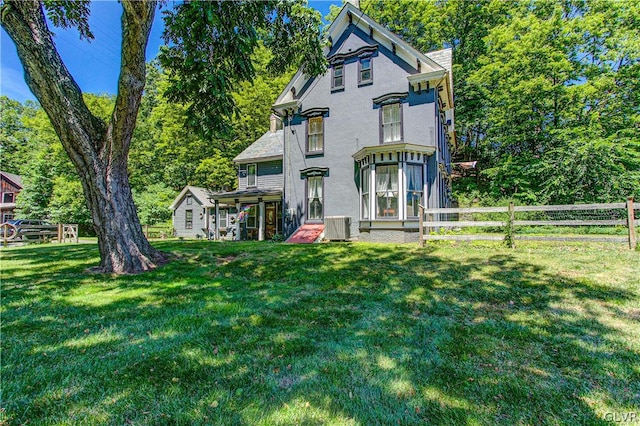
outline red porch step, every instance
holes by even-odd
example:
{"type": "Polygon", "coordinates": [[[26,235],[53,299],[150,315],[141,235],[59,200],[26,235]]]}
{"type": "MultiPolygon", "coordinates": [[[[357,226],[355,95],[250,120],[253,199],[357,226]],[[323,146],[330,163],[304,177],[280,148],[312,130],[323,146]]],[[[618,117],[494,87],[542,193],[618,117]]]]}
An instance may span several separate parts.
{"type": "Polygon", "coordinates": [[[302,226],[297,229],[294,233],[286,242],[289,243],[310,244],[315,242],[324,230],[324,224],[308,224],[302,226]]]}

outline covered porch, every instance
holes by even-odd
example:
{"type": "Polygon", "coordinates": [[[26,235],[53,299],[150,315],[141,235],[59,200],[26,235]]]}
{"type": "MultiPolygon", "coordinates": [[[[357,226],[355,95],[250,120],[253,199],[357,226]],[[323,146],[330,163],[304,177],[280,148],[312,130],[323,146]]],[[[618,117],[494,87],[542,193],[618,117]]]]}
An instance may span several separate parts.
{"type": "Polygon", "coordinates": [[[282,235],[282,189],[248,189],[226,192],[213,193],[209,198],[214,205],[213,212],[214,224],[212,237],[216,240],[255,240],[260,241],[272,239],[275,235],[282,235]]]}

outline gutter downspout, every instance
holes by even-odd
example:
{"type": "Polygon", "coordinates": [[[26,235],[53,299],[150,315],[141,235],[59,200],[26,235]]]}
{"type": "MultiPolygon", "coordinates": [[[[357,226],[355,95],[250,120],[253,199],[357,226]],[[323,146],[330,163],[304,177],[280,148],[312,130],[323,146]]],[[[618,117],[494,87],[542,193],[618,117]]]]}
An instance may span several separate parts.
{"type": "Polygon", "coordinates": [[[283,187],[282,214],[281,222],[283,237],[285,240],[286,221],[287,215],[289,210],[288,203],[289,198],[287,192],[288,187],[287,184],[287,178],[290,167],[288,167],[289,156],[288,153],[288,145],[290,141],[290,137],[289,135],[291,123],[291,119],[288,112],[287,112],[285,117],[285,121],[283,121],[284,144],[283,151],[283,187]],[[288,120],[288,126],[285,126],[287,118],[288,120]],[[285,206],[287,210],[285,213],[285,206]],[[285,130],[285,127],[289,127],[285,130]]]}

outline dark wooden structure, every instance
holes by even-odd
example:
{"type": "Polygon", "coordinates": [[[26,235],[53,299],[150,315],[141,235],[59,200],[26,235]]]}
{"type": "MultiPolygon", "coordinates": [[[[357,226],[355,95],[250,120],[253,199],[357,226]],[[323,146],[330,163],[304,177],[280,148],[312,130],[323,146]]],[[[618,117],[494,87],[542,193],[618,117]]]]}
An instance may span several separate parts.
{"type": "Polygon", "coordinates": [[[20,176],[2,171],[0,171],[0,223],[3,223],[14,218],[14,213],[16,205],[16,198],[18,194],[22,189],[22,180],[20,176]]]}

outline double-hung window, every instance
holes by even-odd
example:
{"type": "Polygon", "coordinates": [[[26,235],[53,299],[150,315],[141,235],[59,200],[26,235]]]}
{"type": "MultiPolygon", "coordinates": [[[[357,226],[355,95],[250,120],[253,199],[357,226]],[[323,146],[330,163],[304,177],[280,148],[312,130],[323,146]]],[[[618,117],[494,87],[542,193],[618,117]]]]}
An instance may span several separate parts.
{"type": "Polygon", "coordinates": [[[315,117],[310,117],[308,120],[308,126],[307,153],[318,153],[322,152],[324,148],[323,143],[323,116],[317,116],[315,117]]]}
{"type": "Polygon", "coordinates": [[[415,164],[407,164],[405,168],[406,174],[407,189],[406,194],[406,207],[407,217],[419,217],[419,206],[422,202],[423,192],[423,166],[415,164]]]}
{"type": "Polygon", "coordinates": [[[257,174],[257,165],[255,164],[248,164],[247,167],[247,186],[250,187],[255,187],[257,184],[256,176],[257,174]]]}
{"type": "Polygon", "coordinates": [[[369,219],[370,215],[370,170],[368,166],[362,170],[361,188],[362,202],[361,210],[361,215],[362,219],[369,219]]]}
{"type": "Polygon", "coordinates": [[[323,176],[309,176],[307,179],[307,220],[322,220],[323,216],[323,176]]]}
{"type": "Polygon", "coordinates": [[[219,211],[219,228],[222,229],[227,228],[228,224],[228,210],[224,209],[219,211]]]}
{"type": "Polygon", "coordinates": [[[344,87],[344,64],[339,64],[332,67],[332,90],[343,89],[344,87]]]}
{"type": "Polygon", "coordinates": [[[382,136],[382,143],[390,143],[402,141],[402,124],[401,103],[392,103],[394,104],[383,105],[381,114],[382,136]]]}
{"type": "Polygon", "coordinates": [[[358,84],[364,84],[369,83],[373,81],[372,66],[372,60],[369,56],[364,58],[360,59],[358,67],[358,84]]]}
{"type": "Polygon", "coordinates": [[[193,229],[193,210],[186,210],[185,213],[185,229],[193,229]]]}
{"type": "Polygon", "coordinates": [[[393,165],[383,165],[377,166],[375,171],[376,183],[376,206],[377,218],[398,218],[398,164],[393,165]]]}

